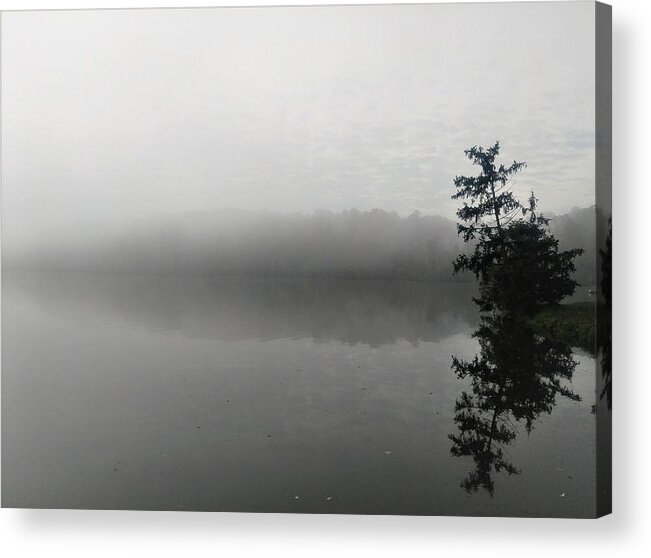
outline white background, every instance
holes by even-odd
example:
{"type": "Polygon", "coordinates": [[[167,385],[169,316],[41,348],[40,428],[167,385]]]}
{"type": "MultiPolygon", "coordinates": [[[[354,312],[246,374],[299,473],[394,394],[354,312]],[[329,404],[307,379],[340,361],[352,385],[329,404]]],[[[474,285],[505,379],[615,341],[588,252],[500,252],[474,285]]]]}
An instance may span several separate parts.
{"type": "MultiPolygon", "coordinates": [[[[496,556],[650,556],[651,548],[651,466],[649,404],[651,389],[649,309],[649,220],[651,211],[649,163],[651,80],[651,3],[646,0],[613,0],[614,173],[613,177],[615,286],[614,327],[615,360],[614,409],[614,515],[598,520],[557,520],[285,515],[158,512],[121,512],[24,510],[0,510],[0,547],[6,556],[111,556],[178,556],[200,554],[235,556],[410,556],[415,554],[489,557],[496,556]]],[[[215,2],[154,0],[56,1],[0,0],[0,9],[182,6],[219,5],[215,2]]],[[[280,1],[252,0],[248,2],[230,0],[222,5],[272,5],[280,1]]],[[[319,2],[282,0],[282,4],[311,4],[319,2]]]]}

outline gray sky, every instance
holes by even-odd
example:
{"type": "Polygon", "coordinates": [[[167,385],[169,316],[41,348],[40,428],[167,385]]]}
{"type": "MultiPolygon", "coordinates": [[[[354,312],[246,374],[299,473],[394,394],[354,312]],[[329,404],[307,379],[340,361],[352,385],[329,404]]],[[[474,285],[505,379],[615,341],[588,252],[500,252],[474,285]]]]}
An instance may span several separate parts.
{"type": "Polygon", "coordinates": [[[34,241],[54,230],[85,230],[90,226],[114,226],[192,211],[229,208],[262,209],[281,212],[380,208],[406,214],[414,210],[454,218],[455,202],[450,199],[454,174],[473,172],[462,155],[466,147],[501,140],[505,160],[527,160],[529,167],[517,180],[516,188],[523,196],[534,186],[546,212],[560,212],[594,203],[594,3],[577,3],[301,8],[158,10],[4,13],[2,17],[2,79],[3,233],[6,242],[34,241]]]}

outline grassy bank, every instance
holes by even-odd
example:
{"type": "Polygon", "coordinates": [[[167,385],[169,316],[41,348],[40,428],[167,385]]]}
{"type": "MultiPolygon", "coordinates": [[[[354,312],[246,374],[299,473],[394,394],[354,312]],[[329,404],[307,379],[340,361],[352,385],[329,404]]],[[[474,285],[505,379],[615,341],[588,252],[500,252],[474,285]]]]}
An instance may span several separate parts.
{"type": "Polygon", "coordinates": [[[573,346],[581,348],[593,354],[595,353],[596,319],[596,302],[577,302],[579,303],[553,305],[547,306],[530,318],[529,323],[537,332],[546,337],[558,340],[573,346]]]}

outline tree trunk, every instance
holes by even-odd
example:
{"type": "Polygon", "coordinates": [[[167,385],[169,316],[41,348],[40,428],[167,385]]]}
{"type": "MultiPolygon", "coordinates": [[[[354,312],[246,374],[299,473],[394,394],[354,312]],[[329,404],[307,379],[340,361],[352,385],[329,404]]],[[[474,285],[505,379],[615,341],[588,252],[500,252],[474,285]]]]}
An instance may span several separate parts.
{"type": "Polygon", "coordinates": [[[494,213],[495,215],[497,228],[500,235],[501,235],[502,231],[499,215],[499,209],[497,205],[496,197],[495,192],[494,183],[495,182],[491,181],[491,189],[493,204],[494,213]]]}

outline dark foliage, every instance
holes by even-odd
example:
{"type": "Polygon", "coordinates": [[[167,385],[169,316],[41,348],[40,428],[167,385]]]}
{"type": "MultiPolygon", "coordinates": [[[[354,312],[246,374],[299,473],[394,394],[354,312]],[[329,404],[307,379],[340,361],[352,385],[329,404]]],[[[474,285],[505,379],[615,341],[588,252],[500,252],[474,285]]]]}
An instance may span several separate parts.
{"type": "MultiPolygon", "coordinates": [[[[559,252],[558,241],[539,222],[515,221],[505,229],[498,243],[499,259],[486,266],[480,261],[478,267],[473,261],[469,264],[480,278],[480,295],[477,300],[482,311],[505,309],[525,315],[529,315],[537,309],[545,305],[557,303],[565,297],[573,293],[578,284],[572,277],[575,267],[572,260],[583,251],[578,249],[559,252]]],[[[491,254],[491,250],[478,250],[483,258],[486,252],[491,254]]]]}
{"type": "Polygon", "coordinates": [[[602,318],[599,327],[598,349],[601,356],[600,360],[603,383],[603,387],[600,396],[601,399],[606,399],[609,411],[612,409],[612,316],[611,312],[612,296],[612,217],[608,221],[608,233],[605,242],[605,249],[600,249],[601,263],[601,280],[600,282],[601,292],[605,306],[599,313],[602,318]]]}
{"type": "Polygon", "coordinates": [[[605,241],[605,249],[600,249],[599,251],[601,258],[601,278],[600,285],[603,297],[606,304],[611,304],[612,300],[612,218],[609,218],[608,223],[608,234],[605,241]]]}
{"type": "Polygon", "coordinates": [[[559,242],[548,230],[549,220],[537,212],[537,199],[532,190],[528,207],[523,206],[508,188],[509,179],[524,167],[524,163],[513,162],[510,166],[496,165],[495,159],[499,153],[499,142],[487,149],[475,147],[465,151],[468,158],[483,170],[477,177],[458,176],[454,179],[457,191],[452,198],[467,200],[457,213],[461,221],[457,228],[466,243],[475,240],[474,249],[471,253],[458,256],[454,263],[454,272],[469,270],[480,280],[480,296],[475,300],[483,312],[498,310],[530,314],[543,305],[556,303],[574,292],[578,284],[572,277],[575,270],[574,258],[583,253],[582,249],[559,250],[559,242]]]}
{"type": "Polygon", "coordinates": [[[451,198],[467,200],[457,212],[459,218],[458,231],[467,243],[478,235],[486,235],[495,230],[500,231],[504,225],[508,223],[522,207],[508,186],[511,178],[527,164],[523,162],[513,162],[510,166],[496,165],[496,159],[501,148],[498,141],[492,146],[486,149],[474,146],[464,152],[467,157],[473,164],[481,167],[481,173],[476,176],[458,176],[453,180],[457,191],[451,198]]]}

